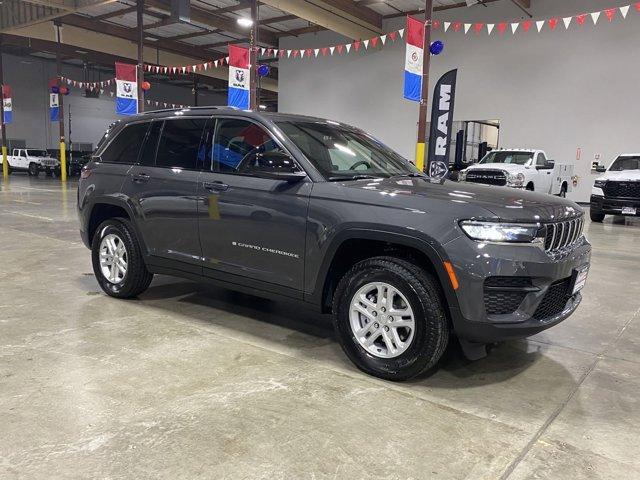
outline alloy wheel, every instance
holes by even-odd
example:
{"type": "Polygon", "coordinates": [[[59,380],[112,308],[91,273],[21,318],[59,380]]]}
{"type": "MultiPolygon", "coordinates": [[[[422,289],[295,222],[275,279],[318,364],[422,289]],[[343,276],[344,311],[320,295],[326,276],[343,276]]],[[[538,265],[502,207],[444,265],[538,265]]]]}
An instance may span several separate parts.
{"type": "Polygon", "coordinates": [[[128,266],[128,259],[125,244],[119,236],[115,234],[107,234],[101,241],[99,251],[99,255],[100,269],[103,276],[111,283],[116,284],[122,282],[126,275],[128,266]]]}

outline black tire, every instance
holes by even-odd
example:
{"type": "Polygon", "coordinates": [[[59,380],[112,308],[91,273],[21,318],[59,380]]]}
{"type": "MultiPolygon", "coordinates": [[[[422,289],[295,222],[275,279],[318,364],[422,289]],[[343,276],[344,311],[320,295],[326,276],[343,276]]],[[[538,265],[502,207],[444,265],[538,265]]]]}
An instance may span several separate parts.
{"type": "Polygon", "coordinates": [[[592,222],[601,223],[602,223],[605,217],[605,214],[591,210],[590,211],[590,218],[592,222]]]}
{"type": "Polygon", "coordinates": [[[341,279],[336,289],[333,300],[333,315],[334,327],[341,346],[348,357],[360,370],[371,375],[388,380],[403,381],[414,377],[435,366],[446,349],[449,340],[450,328],[438,282],[429,273],[409,262],[395,257],[375,257],[358,262],[341,279]],[[350,306],[352,298],[360,288],[371,282],[385,282],[397,289],[406,297],[414,313],[415,321],[415,330],[412,341],[406,351],[395,358],[381,358],[372,354],[360,345],[353,332],[350,323],[350,306]]]}
{"type": "Polygon", "coordinates": [[[32,162],[32,163],[29,164],[28,169],[28,175],[37,177],[39,174],[39,169],[37,164],[32,162]]]}
{"type": "Polygon", "coordinates": [[[146,290],[153,279],[153,274],[148,271],[144,262],[140,246],[133,228],[128,220],[123,218],[113,218],[105,221],[97,229],[92,240],[92,261],[95,276],[104,292],[110,296],[118,298],[133,298],[146,290]],[[123,242],[126,250],[127,260],[127,270],[122,280],[118,283],[112,283],[102,273],[99,260],[99,252],[102,239],[109,234],[116,234],[123,242]]]}
{"type": "Polygon", "coordinates": [[[566,198],[568,189],[566,183],[562,183],[564,184],[561,187],[560,194],[559,192],[559,197],[564,198],[566,198]]]}

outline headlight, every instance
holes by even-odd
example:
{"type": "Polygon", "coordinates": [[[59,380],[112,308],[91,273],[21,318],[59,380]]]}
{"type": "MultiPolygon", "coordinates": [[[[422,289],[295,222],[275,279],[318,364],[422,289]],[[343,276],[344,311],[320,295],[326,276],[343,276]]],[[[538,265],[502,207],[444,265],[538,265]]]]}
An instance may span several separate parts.
{"type": "Polygon", "coordinates": [[[606,184],[607,181],[605,180],[595,180],[594,186],[597,188],[604,188],[606,184]]]}
{"type": "Polygon", "coordinates": [[[471,239],[486,242],[528,243],[538,242],[542,240],[544,234],[543,229],[539,224],[514,224],[491,222],[465,221],[459,223],[462,229],[471,239]]]}
{"type": "Polygon", "coordinates": [[[511,186],[522,186],[524,183],[525,178],[524,174],[520,173],[516,174],[508,174],[507,179],[507,184],[511,186]]]}
{"type": "Polygon", "coordinates": [[[467,176],[467,170],[465,169],[466,170],[461,170],[458,175],[458,180],[461,181],[465,181],[467,176]]]}

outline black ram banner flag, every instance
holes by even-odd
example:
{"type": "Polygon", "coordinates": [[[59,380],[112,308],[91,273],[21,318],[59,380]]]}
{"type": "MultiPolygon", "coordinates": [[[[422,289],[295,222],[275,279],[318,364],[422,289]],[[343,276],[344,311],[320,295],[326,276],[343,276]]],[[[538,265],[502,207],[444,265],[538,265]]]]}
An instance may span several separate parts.
{"type": "Polygon", "coordinates": [[[452,129],[457,73],[457,68],[444,74],[437,83],[434,90],[431,120],[430,129],[427,172],[431,178],[438,179],[444,178],[448,174],[449,157],[452,129]]]}

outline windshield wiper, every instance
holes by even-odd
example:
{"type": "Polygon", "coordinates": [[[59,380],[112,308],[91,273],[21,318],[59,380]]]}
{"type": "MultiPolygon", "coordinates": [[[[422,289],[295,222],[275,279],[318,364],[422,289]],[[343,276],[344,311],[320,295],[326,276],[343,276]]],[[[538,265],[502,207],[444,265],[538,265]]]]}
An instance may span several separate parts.
{"type": "Polygon", "coordinates": [[[426,174],[415,172],[410,173],[397,175],[394,177],[419,177],[421,178],[426,177],[426,174]]]}
{"type": "Polygon", "coordinates": [[[327,181],[333,182],[336,181],[347,181],[365,179],[374,179],[378,177],[362,174],[357,174],[359,175],[347,176],[333,176],[328,178],[327,181]]]}

